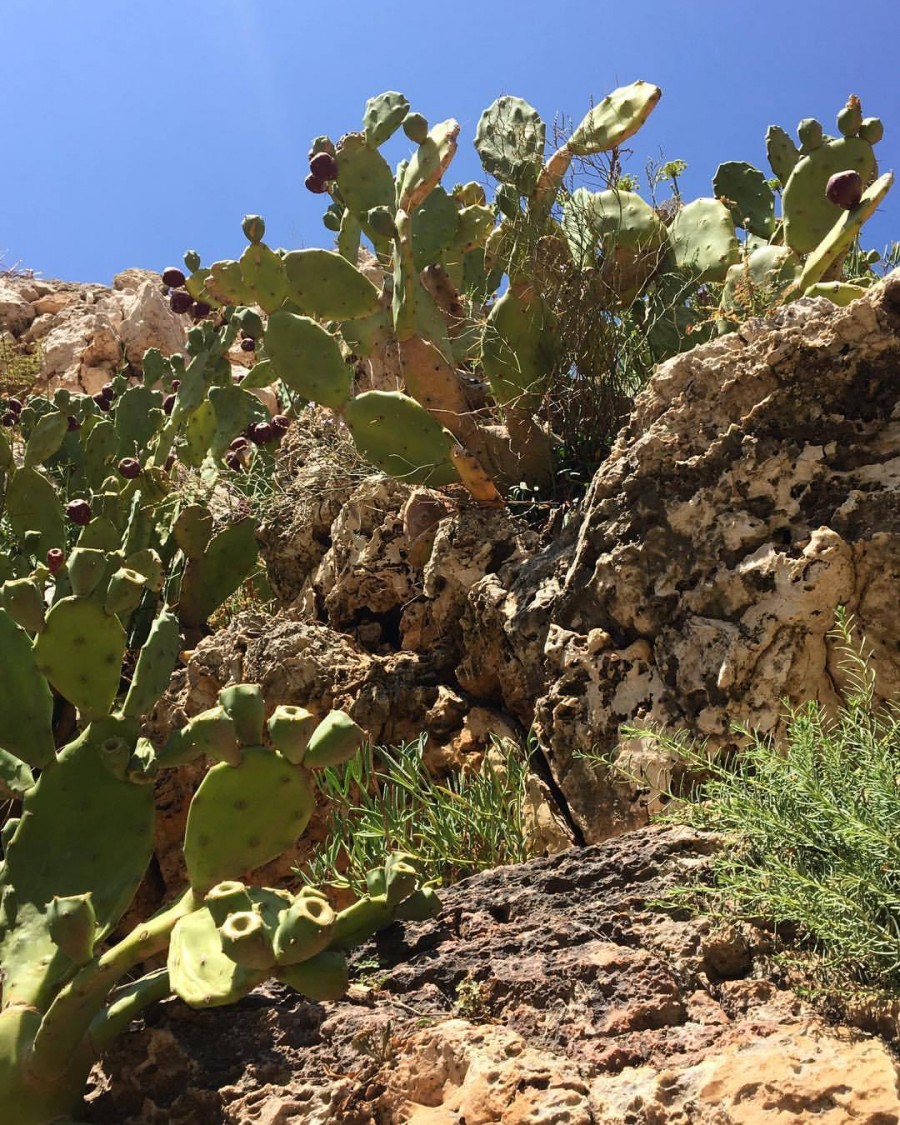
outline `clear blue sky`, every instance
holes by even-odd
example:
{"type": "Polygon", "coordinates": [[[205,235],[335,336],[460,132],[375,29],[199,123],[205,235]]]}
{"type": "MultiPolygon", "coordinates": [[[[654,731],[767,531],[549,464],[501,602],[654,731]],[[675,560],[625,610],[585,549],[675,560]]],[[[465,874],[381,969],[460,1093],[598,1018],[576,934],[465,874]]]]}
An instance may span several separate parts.
{"type": "MultiPolygon", "coordinates": [[[[864,114],[883,117],[886,136],[878,147],[881,170],[900,170],[900,0],[870,0],[864,7],[835,0],[755,0],[641,0],[613,5],[600,0],[563,0],[541,5],[506,0],[423,3],[293,0],[1,0],[0,83],[3,126],[0,183],[0,250],[7,265],[17,262],[48,277],[105,283],[129,265],[162,269],[194,246],[206,262],[241,252],[240,219],[248,211],[265,215],[270,245],[289,247],[332,244],[319,219],[325,204],[302,188],[309,140],[318,133],[340,134],[358,128],[365,100],[387,89],[400,89],[431,122],[456,117],[464,127],[451,181],[483,177],[471,143],[480,111],[502,92],[522,96],[537,107],[550,125],[557,114],[578,118],[611,88],[642,78],[663,87],[663,98],[647,125],[631,142],[635,155],[628,169],[640,173],[648,157],[682,158],[690,165],[681,187],[687,197],[711,193],[710,179],[719,161],[744,158],[766,169],[763,134],[771,122],[793,131],[800,117],[815,116],[834,134],[834,115],[852,91],[862,98],[864,114]]],[[[868,226],[865,244],[878,247],[900,237],[900,183],[868,226]]]]}

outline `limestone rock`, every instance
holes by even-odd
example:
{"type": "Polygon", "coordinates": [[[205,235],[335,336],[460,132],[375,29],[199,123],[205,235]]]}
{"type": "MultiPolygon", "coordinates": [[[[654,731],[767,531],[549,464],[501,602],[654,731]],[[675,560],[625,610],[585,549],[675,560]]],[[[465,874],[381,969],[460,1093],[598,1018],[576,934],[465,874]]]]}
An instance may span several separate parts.
{"type": "Polygon", "coordinates": [[[10,280],[0,277],[0,332],[8,332],[18,338],[31,324],[35,317],[36,312],[31,302],[25,299],[19,286],[10,280]]]}
{"type": "Polygon", "coordinates": [[[152,280],[146,280],[139,284],[125,300],[122,306],[122,321],[118,332],[128,361],[140,369],[145,351],[152,347],[157,348],[166,356],[186,350],[186,327],[183,319],[172,312],[161,291],[158,278],[154,276],[152,280]]]}

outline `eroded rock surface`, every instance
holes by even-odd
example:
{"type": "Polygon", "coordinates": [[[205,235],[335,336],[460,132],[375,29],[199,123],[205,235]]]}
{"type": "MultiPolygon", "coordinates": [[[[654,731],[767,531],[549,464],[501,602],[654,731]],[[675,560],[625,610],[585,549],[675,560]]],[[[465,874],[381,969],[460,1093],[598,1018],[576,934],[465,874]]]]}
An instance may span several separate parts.
{"type": "Polygon", "coordinates": [[[355,985],[346,1001],[318,1006],[275,986],[259,990],[226,1013],[195,1012],[172,1000],[148,1014],[146,1028],[123,1037],[98,1072],[85,1119],[100,1125],[248,1122],[360,1125],[577,1123],[585,1125],[725,1125],[756,1122],[888,1125],[900,1116],[897,1069],[884,1043],[858,1032],[827,1026],[806,1004],[771,978],[768,934],[750,929],[714,929],[707,919],[684,920],[647,905],[706,863],[716,842],[685,828],[641,830],[608,843],[476,876],[442,893],[444,910],[435,922],[393,927],[355,955],[355,985]]]}

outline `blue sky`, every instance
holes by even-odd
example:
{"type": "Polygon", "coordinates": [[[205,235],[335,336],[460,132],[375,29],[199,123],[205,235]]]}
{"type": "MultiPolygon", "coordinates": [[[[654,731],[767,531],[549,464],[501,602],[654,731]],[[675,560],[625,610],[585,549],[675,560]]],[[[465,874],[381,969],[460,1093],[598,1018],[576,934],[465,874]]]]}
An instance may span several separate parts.
{"type": "MultiPolygon", "coordinates": [[[[834,134],[834,115],[852,91],[861,97],[864,114],[883,117],[886,136],[877,149],[881,170],[900,170],[900,0],[870,0],[864,9],[834,0],[789,0],[736,4],[726,0],[643,0],[629,5],[573,0],[538,6],[519,0],[457,0],[445,4],[306,0],[87,0],[3,0],[0,16],[0,78],[4,121],[0,187],[0,248],[5,266],[17,263],[46,277],[105,283],[127,266],[161,269],[196,247],[205,262],[241,253],[240,219],[249,211],[265,215],[270,245],[290,247],[332,244],[320,220],[324,202],[303,189],[309,142],[318,133],[338,136],[359,126],[366,98],[388,89],[401,90],[432,123],[454,116],[462,123],[460,151],[448,182],[484,177],[471,143],[481,110],[503,92],[530,100],[550,126],[557,115],[580,119],[593,99],[639,78],[661,85],[664,98],[633,142],[629,170],[641,173],[648,158],[684,159],[690,165],[681,185],[685,197],[711,193],[711,176],[721,160],[746,159],[766,169],[763,135],[771,122],[793,131],[800,117],[815,116],[834,134]]],[[[900,237],[900,184],[866,228],[865,245],[878,247],[900,237]]]]}

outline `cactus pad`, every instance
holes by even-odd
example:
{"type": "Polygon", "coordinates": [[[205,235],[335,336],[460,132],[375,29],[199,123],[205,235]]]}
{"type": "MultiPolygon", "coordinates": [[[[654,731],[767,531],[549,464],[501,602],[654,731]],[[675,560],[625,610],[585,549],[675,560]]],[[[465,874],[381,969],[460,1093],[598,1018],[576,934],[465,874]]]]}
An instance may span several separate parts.
{"type": "Polygon", "coordinates": [[[340,409],[350,395],[353,377],[352,367],[345,362],[337,339],[311,318],[280,310],[270,317],[265,339],[266,351],[277,374],[290,388],[307,399],[333,409],[340,409]]]}
{"type": "Polygon", "coordinates": [[[213,767],[204,778],[191,803],[185,835],[184,854],[190,882],[196,893],[203,894],[220,881],[237,878],[286,852],[306,827],[314,807],[314,799],[308,771],[293,765],[272,751],[258,746],[245,749],[241,764],[236,767],[221,763],[213,767]]]}
{"type": "Polygon", "coordinates": [[[734,232],[731,214],[725,206],[716,199],[700,198],[689,203],[678,212],[669,229],[669,234],[676,266],[687,273],[697,282],[723,281],[728,270],[739,259],[740,249],[734,232]]]}
{"type": "Polygon", "coordinates": [[[362,455],[390,476],[414,483],[427,483],[437,486],[458,481],[458,476],[449,458],[447,440],[444,429],[418,402],[401,392],[367,391],[350,400],[344,411],[344,418],[362,455]]]}
{"type": "Polygon", "coordinates": [[[287,280],[287,296],[306,316],[326,320],[356,319],[374,314],[379,307],[380,293],[376,286],[345,258],[336,252],[322,249],[295,250],[285,255],[284,264],[287,280]]]}
{"type": "Polygon", "coordinates": [[[660,100],[662,92],[659,87],[640,80],[627,86],[618,88],[605,97],[600,103],[592,108],[574,132],[566,146],[567,150],[576,155],[588,155],[610,150],[620,145],[639,130],[660,100]]]}
{"type": "Polygon", "coordinates": [[[0,747],[23,762],[42,769],[54,760],[54,744],[52,724],[53,704],[52,695],[44,677],[39,672],[29,637],[4,610],[0,610],[0,664],[3,668],[3,674],[0,678],[0,747]]]}
{"type": "Polygon", "coordinates": [[[519,98],[505,95],[497,99],[482,114],[476,130],[475,147],[487,172],[503,183],[513,185],[521,195],[529,195],[537,184],[543,163],[546,134],[546,126],[538,113],[530,104],[519,98]]]}
{"type": "Polygon", "coordinates": [[[105,613],[100,605],[82,598],[69,597],[56,602],[47,615],[45,629],[36,639],[34,648],[36,663],[52,685],[63,697],[76,706],[85,719],[95,719],[108,714],[117,694],[126,639],[122,626],[116,618],[105,613]]]}

